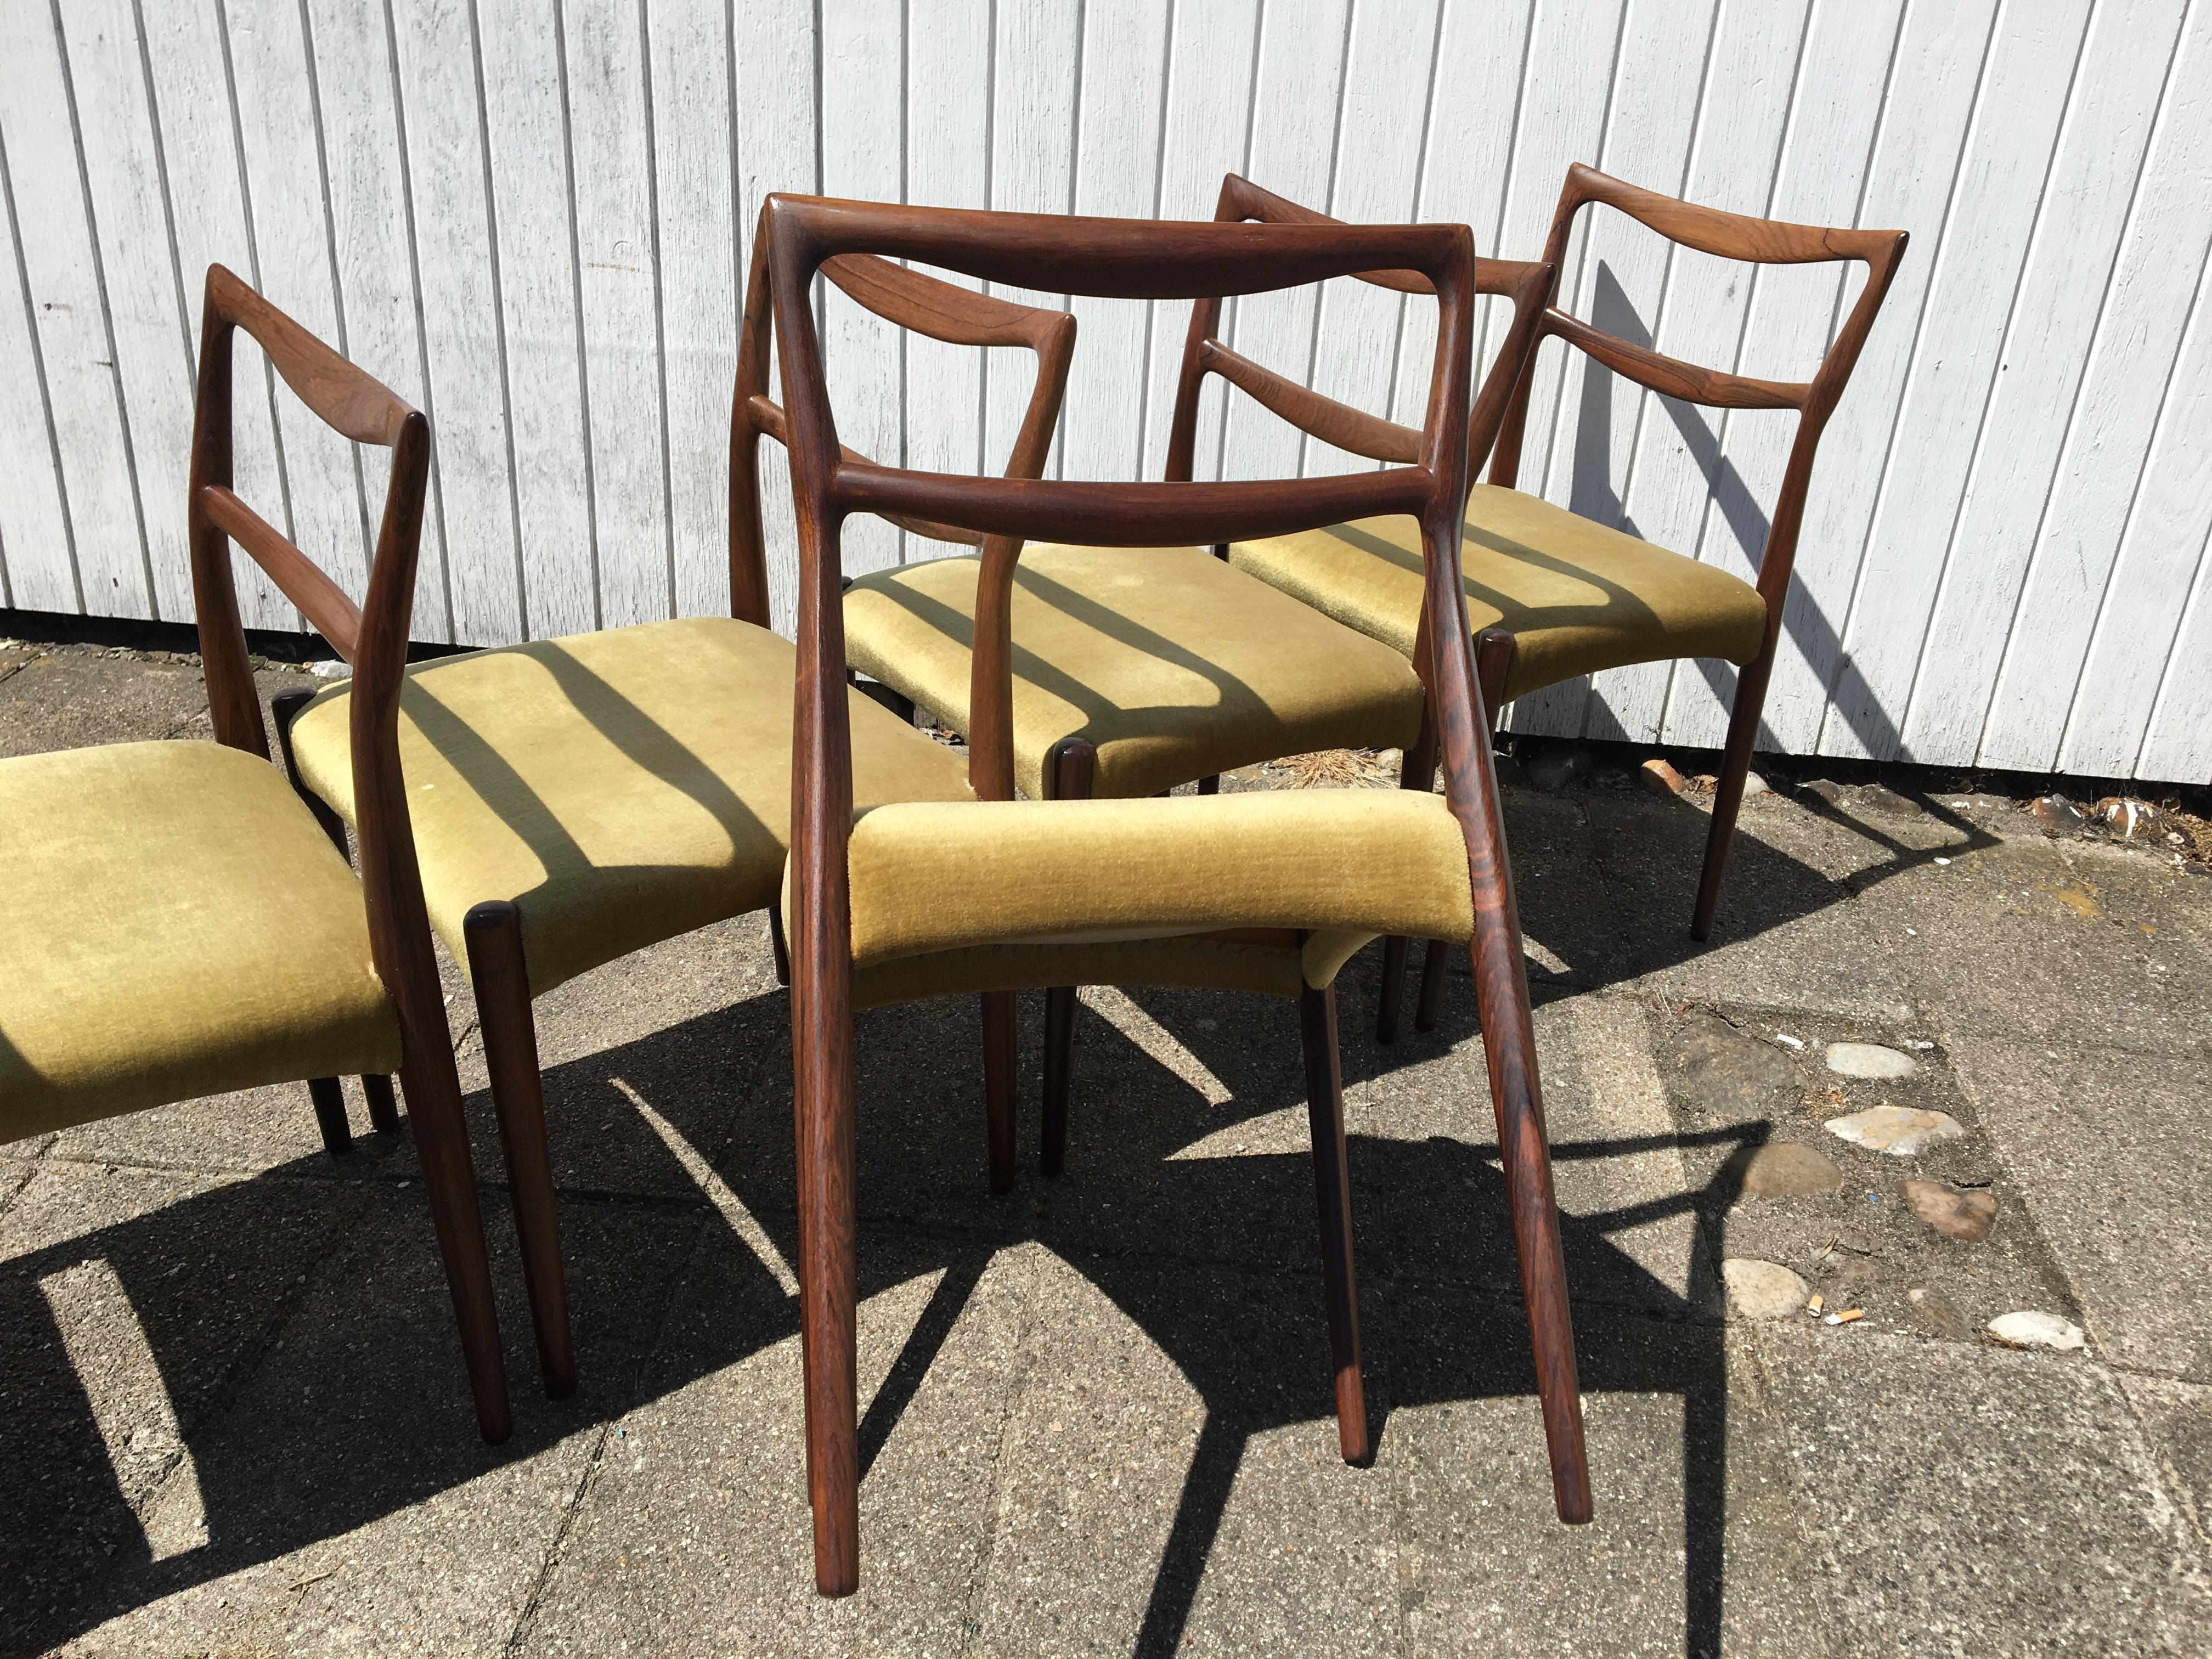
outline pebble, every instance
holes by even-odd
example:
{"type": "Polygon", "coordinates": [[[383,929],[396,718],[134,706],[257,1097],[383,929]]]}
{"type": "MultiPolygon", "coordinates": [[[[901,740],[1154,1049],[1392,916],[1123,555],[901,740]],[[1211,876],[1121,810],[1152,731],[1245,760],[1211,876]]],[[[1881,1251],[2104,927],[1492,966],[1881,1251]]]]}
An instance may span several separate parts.
{"type": "Polygon", "coordinates": [[[2106,824],[2113,836],[2124,840],[2148,840],[2157,835],[2162,827],[2157,810],[2148,802],[2131,797],[2106,797],[2097,801],[2090,811],[2095,819],[2106,824]]]}
{"type": "Polygon", "coordinates": [[[1699,1107],[1731,1121],[1773,1116],[1778,1096],[1796,1087],[1796,1070],[1788,1055],[1768,1042],[1742,1032],[1717,1018],[1704,1017],[1689,1023],[1674,1054],[1681,1084],[1699,1107]]]}
{"type": "Polygon", "coordinates": [[[1545,744],[1534,757],[1524,762],[1524,771],[1528,782],[1548,793],[1562,790],[1576,781],[1588,776],[1594,768],[1589,751],[1578,742],[1558,742],[1545,744]]]}
{"type": "Polygon", "coordinates": [[[1924,810],[1920,804],[1879,783],[1866,785],[1858,793],[1858,803],[1870,810],[1893,817],[1911,817],[1922,815],[1924,810]]]}
{"type": "Polygon", "coordinates": [[[1742,795],[1747,798],[1770,793],[1770,787],[1765,779],[1755,772],[1748,772],[1746,775],[1742,795]]]}
{"type": "Polygon", "coordinates": [[[307,665],[307,672],[315,677],[326,679],[339,679],[350,678],[353,671],[350,665],[341,658],[312,663],[307,665]]]}
{"type": "Polygon", "coordinates": [[[1776,1263],[1753,1259],[1732,1259],[1723,1261],[1722,1273],[1731,1308],[1738,1316],[1751,1319],[1783,1319],[1796,1314],[1805,1306],[1810,1293],[1808,1283],[1792,1270],[1776,1263]]]}
{"type": "Polygon", "coordinates": [[[1638,781],[1651,793],[1670,797],[1680,795],[1686,787],[1686,781],[1679,771],[1662,757],[1655,757],[1644,761],[1638,774],[1638,781]]]}
{"type": "Polygon", "coordinates": [[[2045,1350],[2061,1352],[2079,1351],[2086,1348],[2086,1334],[2077,1327],[2059,1316],[2039,1311],[2025,1310],[2008,1314],[1990,1322],[1985,1328],[1987,1334],[2000,1344],[2014,1348],[2045,1350]]]}
{"type": "Polygon", "coordinates": [[[1793,1142],[1778,1142],[1761,1146],[1729,1161],[1741,1192],[1763,1197],[1786,1197],[1836,1190],[1843,1182],[1842,1171],[1829,1158],[1814,1147],[1793,1142]]]}
{"type": "Polygon", "coordinates": [[[2076,831],[2082,828],[2087,820],[2080,808],[2059,793],[2054,793],[2033,801],[2031,811],[2049,834],[2056,834],[2076,831]]]}
{"type": "Polygon", "coordinates": [[[1832,806],[1840,806],[1846,795],[1846,787],[1832,780],[1817,779],[1801,785],[1801,792],[1812,796],[1832,806]]]}
{"type": "Polygon", "coordinates": [[[1899,1193],[1908,1208],[1924,1223],[1947,1237],[1967,1242],[1977,1242],[1987,1235],[1999,1211],[1999,1201],[1993,1193],[1982,1189],[1961,1189],[1940,1182],[1915,1178],[1901,1182],[1899,1193]]]}
{"type": "Polygon", "coordinates": [[[1883,1080],[1897,1079],[1911,1076],[1918,1069],[1917,1061],[1897,1049],[1874,1043],[1846,1042],[1829,1043],[1826,1050],[1826,1063],[1832,1072],[1853,1079],[1883,1080]]]}
{"type": "Polygon", "coordinates": [[[1912,1157],[1934,1147],[1965,1139],[1965,1130],[1952,1115],[1941,1112],[1883,1105],[1826,1121],[1823,1127],[1840,1139],[1891,1157],[1912,1157]]]}

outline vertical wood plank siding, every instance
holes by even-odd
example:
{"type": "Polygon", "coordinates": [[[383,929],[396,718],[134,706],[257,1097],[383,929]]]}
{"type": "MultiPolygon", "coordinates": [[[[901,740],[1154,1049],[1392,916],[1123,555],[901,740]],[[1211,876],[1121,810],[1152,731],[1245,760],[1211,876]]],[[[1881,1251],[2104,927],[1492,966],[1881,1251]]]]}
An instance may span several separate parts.
{"type": "MultiPolygon", "coordinates": [[[[1760,746],[1777,750],[2212,781],[2212,0],[1781,0],[1751,7],[1707,0],[0,0],[0,606],[127,617],[190,617],[181,498],[201,270],[222,259],[430,412],[440,443],[414,628],[422,639],[485,645],[726,606],[724,444],[739,292],[754,214],[778,187],[970,206],[1202,218],[1228,169],[1347,217],[1464,219],[1486,252],[1533,253],[1570,161],[1744,213],[1910,229],[1913,249],[1822,449],[1760,746]]],[[[1557,501],[1747,574],[1785,459],[1781,417],[1680,406],[1551,345],[1538,367],[1522,477],[1557,501]]],[[[1662,349],[1754,374],[1800,378],[1850,297],[1832,270],[1735,270],[1596,213],[1568,254],[1562,289],[1578,313],[1662,349]]],[[[1028,389],[1026,364],[900,335],[832,293],[823,300],[827,364],[846,441],[884,459],[956,470],[1000,466],[1028,389]]],[[[1344,283],[1234,304],[1225,324],[1239,350],[1374,410],[1418,422],[1434,325],[1426,303],[1344,283]]],[[[1158,476],[1184,308],[1088,302],[1053,471],[1068,477],[1158,476]]],[[[240,490],[357,587],[382,486],[241,352],[240,490]]],[[[1621,669],[1524,700],[1523,731],[1717,744],[1734,671],[1698,662],[1621,669]]],[[[1200,422],[1199,476],[1334,472],[1370,465],[1290,431],[1213,385],[1200,422]]],[[[793,559],[787,487],[767,468],[776,618],[790,614],[793,559]]],[[[936,546],[873,522],[848,534],[854,570],[934,555],[936,546]]],[[[248,566],[240,585],[250,623],[296,629],[298,614],[248,566]]]]}

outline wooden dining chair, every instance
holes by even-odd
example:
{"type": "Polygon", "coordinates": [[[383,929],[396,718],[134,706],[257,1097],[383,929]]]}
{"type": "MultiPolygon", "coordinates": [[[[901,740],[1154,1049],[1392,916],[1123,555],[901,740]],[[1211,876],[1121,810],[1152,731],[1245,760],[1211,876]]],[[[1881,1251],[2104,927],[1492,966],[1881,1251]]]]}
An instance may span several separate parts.
{"type": "MultiPolygon", "coordinates": [[[[1401,783],[1426,790],[1434,781],[1436,739],[1425,720],[1423,680],[1404,653],[1358,635],[1198,547],[1109,548],[1061,543],[1031,544],[983,538],[981,557],[932,560],[864,575],[850,583],[844,601],[848,661],[969,739],[976,790],[985,799],[1145,798],[1194,781],[1200,794],[1215,793],[1222,771],[1287,756],[1348,747],[1399,750],[1401,783]]],[[[1410,458],[1420,434],[1325,399],[1224,349],[1203,360],[1282,417],[1376,459],[1410,458]]],[[[1046,989],[1040,1168],[1049,1177],[1063,1171],[1067,1147],[1076,986],[1046,989]]],[[[1511,296],[1533,314],[1547,297],[1534,264],[1478,259],[1477,291],[1511,296]]],[[[1051,434],[1048,427],[1007,476],[1041,477],[1051,434]]],[[[1188,478],[1190,441],[1182,428],[1167,477],[1188,478]]],[[[1398,287],[1419,278],[1364,276],[1398,287]]],[[[1384,1011],[1382,1034],[1395,1032],[1395,1012],[1384,1011]]],[[[1394,939],[1385,951],[1402,957],[1406,942],[1394,939]]]]}
{"type": "MultiPolygon", "coordinates": [[[[1478,433],[1490,459],[1489,481],[1470,488],[1460,554],[1473,625],[1485,635],[1484,656],[1502,686],[1499,704],[1565,679],[1640,662],[1717,656],[1740,665],[1692,925],[1693,939],[1709,937],[1773,663],[1815,451],[1890,286],[1907,240],[1905,232],[1806,226],[1729,213],[1662,196],[1578,164],[1569,167],[1545,246],[1542,262],[1559,270],[1577,215],[1593,204],[1617,210],[1681,246],[1754,264],[1856,261],[1867,265],[1866,280],[1810,381],[1781,383],[1691,364],[1617,337],[1551,305],[1544,309],[1534,342],[1555,337],[1614,373],[1663,396],[1714,408],[1797,411],[1796,431],[1754,585],[1515,488],[1532,382],[1533,348],[1493,445],[1478,433]]],[[[1231,543],[1230,562],[1331,617],[1410,654],[1423,617],[1420,550],[1401,526],[1376,522],[1334,526],[1298,535],[1231,543]]],[[[1319,222],[1324,218],[1231,176],[1216,216],[1319,222]]],[[[1194,423],[1196,381],[1216,361],[1194,319],[1174,421],[1180,434],[1194,423]]],[[[1434,1026],[1447,952],[1432,945],[1424,970],[1416,1026],[1434,1026]]],[[[1387,968],[1386,981],[1403,976],[1403,957],[1387,968]]],[[[1385,983],[1385,1004],[1395,1007],[1396,985],[1385,983]]]]}
{"type": "MultiPolygon", "coordinates": [[[[287,715],[284,739],[302,788],[367,842],[410,819],[420,873],[416,905],[470,975],[510,1181],[542,1370],[556,1397],[574,1389],[577,1366],[559,1243],[532,1000],[591,969],[706,925],[771,907],[783,879],[792,796],[793,646],[769,630],[768,575],[758,526],[757,450],[767,367],[769,284],[755,253],[732,426],[732,617],[668,620],[451,656],[328,689],[287,715]],[[363,730],[382,734],[364,773],[363,730]]],[[[1048,432],[1055,420],[1073,319],[994,300],[877,260],[839,262],[827,276],[880,315],[957,343],[1030,345],[1044,362],[1030,424],[1048,432]]],[[[857,690],[848,714],[854,786],[862,802],[972,799],[963,759],[857,690]]],[[[1012,998],[985,1002],[988,1156],[994,1189],[1012,1185],[1016,1129],[1012,998]]],[[[369,628],[404,630],[412,594],[372,587],[369,628]]]]}
{"type": "MultiPolygon", "coordinates": [[[[393,452],[370,587],[372,619],[411,586],[429,447],[423,418],[219,265],[207,275],[190,479],[191,557],[199,641],[215,740],[129,744],[0,760],[0,1141],[188,1098],[306,1079],[327,1151],[342,1156],[351,1146],[338,1077],[360,1074],[377,1129],[399,1127],[388,1074],[401,1078],[482,1433],[495,1443],[508,1437],[511,1413],[453,1048],[413,878],[405,801],[398,799],[362,838],[362,878],[272,760],[234,594],[231,546],[249,555],[373,686],[397,682],[405,634],[363,622],[349,600],[232,489],[232,340],[243,329],[313,414],[351,441],[393,452]]],[[[374,788],[390,726],[365,720],[358,731],[362,787],[374,788]]]]}
{"type": "MultiPolygon", "coordinates": [[[[1590,1513],[1573,1347],[1521,950],[1483,710],[1473,678],[1456,537],[1466,464],[1475,260],[1465,228],[1182,224],[935,210],[775,196],[767,204],[776,341],[800,547],[792,858],[785,902],[791,952],[805,1405],[818,1589],[849,1594],[858,1579],[853,1010],[912,997],[1084,982],[1231,986],[1295,998],[1301,1009],[1341,1453],[1358,1462],[1371,1451],[1362,1394],[1332,981],[1367,939],[1395,933],[1470,945],[1559,1516],[1578,1522],[1590,1513]],[[1445,791],[1251,791],[1224,797],[859,805],[855,793],[840,547],[843,520],[854,514],[902,514],[1008,540],[1125,550],[1133,575],[1148,568],[1141,549],[1185,548],[1388,514],[1418,518],[1430,559],[1425,599],[1440,649],[1422,654],[1445,791]],[[826,260],[864,253],[945,268],[990,283],[1140,301],[1266,291],[1363,271],[1413,270],[1433,285],[1440,316],[1429,410],[1413,464],[1351,477],[1216,483],[1121,483],[959,477],[879,466],[842,449],[826,392],[809,289],[826,260]]],[[[996,636],[977,650],[1011,678],[1012,615],[988,610],[996,636]]],[[[1473,419],[1496,425],[1510,381],[1489,391],[1473,419]]],[[[1010,764],[1015,734],[1001,726],[997,763],[1010,764]]]]}

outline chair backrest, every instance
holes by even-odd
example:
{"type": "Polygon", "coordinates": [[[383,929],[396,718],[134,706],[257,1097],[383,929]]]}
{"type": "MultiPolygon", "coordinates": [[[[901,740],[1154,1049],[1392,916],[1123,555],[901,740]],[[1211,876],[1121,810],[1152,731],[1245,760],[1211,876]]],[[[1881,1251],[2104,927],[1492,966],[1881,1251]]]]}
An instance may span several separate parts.
{"type": "Polygon", "coordinates": [[[441,1028],[443,1017],[398,754],[398,725],[431,447],[428,419],[218,264],[207,270],[189,485],[188,520],[197,617],[211,717],[217,741],[267,757],[268,742],[239,614],[229,552],[233,544],[246,551],[353,668],[349,718],[361,868],[375,962],[410,1034],[441,1028]],[[233,491],[233,338],[240,328],[254,338],[288,386],[320,421],[349,440],[392,450],[391,472],[363,605],[358,605],[311,559],[233,491]]]}
{"type": "MultiPolygon", "coordinates": [[[[1604,331],[1553,305],[1543,310],[1537,338],[1558,337],[1618,374],[1662,395],[1711,407],[1799,411],[1798,427],[1760,560],[1758,586],[1769,611],[1769,643],[1778,626],[1818,440],[1843,392],[1909,240],[1905,231],[1814,227],[1735,214],[1677,200],[1576,163],[1568,169],[1547,237],[1543,258],[1556,269],[1561,264],[1576,216],[1592,203],[1613,208],[1677,244],[1711,255],[1758,264],[1857,261],[1869,267],[1862,289],[1810,381],[1797,383],[1765,380],[1686,362],[1604,331]]],[[[1533,376],[1533,348],[1492,453],[1490,483],[1512,486],[1516,481],[1533,376]]]]}
{"type": "MultiPolygon", "coordinates": [[[[1217,374],[1292,425],[1335,447],[1376,460],[1404,462],[1415,459],[1422,434],[1403,425],[1366,413],[1288,380],[1234,351],[1218,337],[1223,296],[1212,295],[1196,301],[1187,332],[1171,422],[1165,477],[1188,480],[1193,470],[1198,399],[1206,374],[1217,374]]],[[[1510,297],[1515,315],[1468,416],[1469,471],[1487,453],[1537,338],[1536,325],[1553,289],[1553,269],[1547,263],[1476,258],[1473,286],[1477,294],[1510,297]]],[[[1283,224],[1332,225],[1345,222],[1280,197],[1233,173],[1224,175],[1214,218],[1217,222],[1255,222],[1283,224]]],[[[1413,270],[1352,272],[1358,281],[1419,295],[1433,292],[1428,279],[1413,270]]]]}
{"type": "MultiPolygon", "coordinates": [[[[1032,392],[1005,471],[1006,477],[1041,478],[1058,420],[1078,325],[1072,313],[1012,304],[870,256],[844,255],[824,259],[820,272],[854,301],[879,317],[946,343],[980,347],[1027,347],[1038,359],[1032,392]]],[[[757,450],[763,434],[788,445],[785,411],[767,392],[773,333],[768,212],[764,204],[757,231],[746,293],[732,419],[730,507],[732,613],[763,627],[769,625],[769,598],[757,450]]],[[[991,534],[894,511],[882,516],[927,538],[981,545],[968,733],[971,785],[982,799],[1011,799],[1014,794],[1011,675],[1003,659],[1010,649],[1012,589],[1021,538],[991,534]]],[[[844,448],[844,456],[866,464],[870,458],[844,448]]]]}
{"type": "MultiPolygon", "coordinates": [[[[1465,227],[1160,222],[902,207],[779,195],[769,198],[763,216],[799,535],[798,685],[794,738],[792,880],[794,1030],[813,1044],[849,1000],[849,910],[846,850],[853,803],[840,582],[840,526],[852,513],[901,514],[998,538],[1067,539],[1095,546],[1171,546],[1287,533],[1365,516],[1404,513],[1420,520],[1427,550],[1425,604],[1436,649],[1432,690],[1449,800],[1486,878],[1504,857],[1488,747],[1473,676],[1457,554],[1465,481],[1475,270],[1471,238],[1465,227]],[[1271,291],[1366,271],[1413,271],[1438,299],[1439,321],[1427,415],[1409,465],[1350,476],[1256,481],[1125,483],[963,477],[881,466],[854,457],[837,442],[809,294],[814,272],[829,260],[857,252],[911,260],[1013,286],[1116,299],[1193,299],[1271,291]]],[[[811,1059],[835,1066],[837,1056],[827,1047],[811,1059]]]]}

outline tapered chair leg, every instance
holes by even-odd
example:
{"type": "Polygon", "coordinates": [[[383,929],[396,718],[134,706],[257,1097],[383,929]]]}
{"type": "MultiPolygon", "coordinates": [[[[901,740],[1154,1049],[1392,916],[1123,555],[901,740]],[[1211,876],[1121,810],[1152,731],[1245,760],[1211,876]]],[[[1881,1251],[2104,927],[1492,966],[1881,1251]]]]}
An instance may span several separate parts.
{"type": "Polygon", "coordinates": [[[768,910],[768,915],[774,966],[778,985],[788,987],[791,978],[789,956],[782,925],[780,904],[772,902],[768,910]]]}
{"type": "MultiPolygon", "coordinates": [[[[1047,1176],[1058,1176],[1065,1166],[1072,1075],[1073,1029],[1078,987],[1053,987],[1046,991],[1041,1153],[1041,1169],[1047,1176]]],[[[1051,799],[1089,799],[1093,792],[1096,747],[1085,738],[1066,738],[1056,744],[1045,762],[1044,781],[1051,799]]]]}
{"type": "Polygon", "coordinates": [[[1426,943],[1414,1021],[1414,1030],[1424,1033],[1434,1030],[1440,1021],[1441,1006],[1451,946],[1442,940],[1431,940],[1426,943]]]}
{"type": "Polygon", "coordinates": [[[1509,894],[1483,881],[1478,870],[1476,937],[1471,951],[1510,1219],[1514,1230],[1559,1516],[1577,1525],[1590,1519],[1591,1504],[1573,1334],[1559,1221],[1540,1106],[1531,1018],[1509,894]]]}
{"type": "Polygon", "coordinates": [[[984,1059],[989,1189],[996,1194],[1010,1191],[1015,1182],[1017,1156],[1017,1002],[1014,992],[995,991],[980,994],[984,1059]]]}
{"type": "MultiPolygon", "coordinates": [[[[1410,941],[1402,936],[1385,937],[1378,994],[1376,1038],[1378,1043],[1388,1044],[1395,1042],[1399,1030],[1410,941]]],[[[1414,745],[1401,755],[1400,787],[1425,793],[1433,787],[1438,758],[1437,735],[1425,701],[1420,726],[1414,745]]]]}
{"type": "Polygon", "coordinates": [[[1044,1038],[1046,1059],[1040,1168],[1045,1176],[1057,1177],[1065,1169],[1068,1128],[1073,1017],[1077,1001],[1074,988],[1051,988],[1046,996],[1044,1038]]]}
{"type": "Polygon", "coordinates": [[[576,1363],[560,1249],[542,1086],[520,913],[513,903],[501,901],[477,904],[465,917],[464,931],[507,1174],[544,1387],[551,1398],[566,1398],[576,1386],[576,1363]]]}
{"type": "Polygon", "coordinates": [[[1740,673],[1720,771],[1716,781],[1716,793],[1692,927],[1692,938],[1702,942],[1710,936],[1763,709],[1763,703],[1776,651],[1778,628],[1771,618],[1765,647],[1740,673]]]}
{"type": "Polygon", "coordinates": [[[347,1156],[352,1150],[352,1139],[339,1078],[325,1077],[309,1080],[308,1085],[313,1107],[325,1152],[334,1158],[347,1156]]]}
{"type": "Polygon", "coordinates": [[[857,1589],[859,1567],[854,1146],[848,986],[826,994],[818,989],[794,1024],[794,1103],[798,1132],[799,1281],[808,1490],[812,1513],[817,1592],[826,1596],[848,1596],[857,1589]]]}
{"type": "Polygon", "coordinates": [[[373,1127],[377,1133],[386,1134],[397,1133],[401,1125],[391,1076],[383,1074],[364,1075],[361,1080],[373,1127]]]}
{"type": "MultiPolygon", "coordinates": [[[[426,1054],[427,1042],[410,1043],[400,1076],[433,1223],[447,1279],[481,1432],[488,1443],[502,1443],[511,1434],[512,1413],[487,1254],[457,1074],[449,1045],[426,1054]]],[[[442,1018],[434,1024],[424,1019],[416,1029],[443,1035],[442,1018]]]]}
{"type": "Polygon", "coordinates": [[[1365,1464],[1373,1455],[1364,1398],[1336,1011],[1333,987],[1317,990],[1309,987],[1300,995],[1300,1020],[1335,1398],[1341,1456],[1347,1463],[1365,1464]]]}

